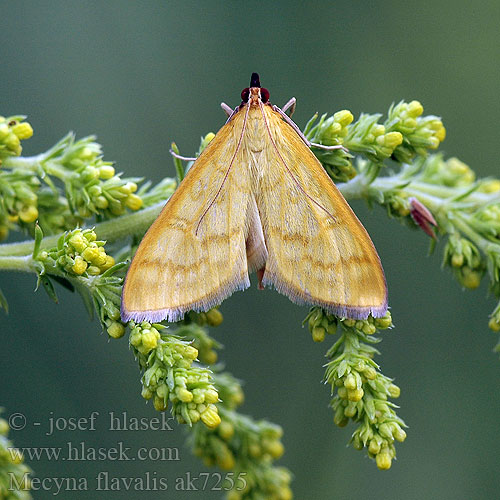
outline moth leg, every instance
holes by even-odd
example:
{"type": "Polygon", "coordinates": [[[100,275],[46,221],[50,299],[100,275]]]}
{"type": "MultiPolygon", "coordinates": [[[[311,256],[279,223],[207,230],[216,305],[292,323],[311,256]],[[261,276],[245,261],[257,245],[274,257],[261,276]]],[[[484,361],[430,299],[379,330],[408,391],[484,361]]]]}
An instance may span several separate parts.
{"type": "Polygon", "coordinates": [[[290,113],[289,111],[288,115],[290,118],[293,114],[295,110],[296,106],[296,99],[297,98],[293,97],[283,106],[282,110],[285,114],[289,108],[290,109],[290,113]]]}
{"type": "Polygon", "coordinates": [[[263,278],[265,271],[265,264],[261,269],[257,270],[256,275],[257,273],[258,281],[258,289],[260,290],[264,290],[265,288],[262,283],[263,278]]]}
{"type": "Polygon", "coordinates": [[[328,146],[310,142],[304,135],[300,129],[286,113],[277,106],[273,104],[273,110],[279,113],[286,122],[294,129],[304,142],[309,148],[314,147],[326,150],[330,150],[341,149],[348,154],[349,150],[342,145],[338,145],[328,146]]]}
{"type": "Polygon", "coordinates": [[[172,156],[183,161],[194,161],[198,158],[196,157],[186,157],[178,154],[174,151],[171,148],[169,151],[172,156]]]}

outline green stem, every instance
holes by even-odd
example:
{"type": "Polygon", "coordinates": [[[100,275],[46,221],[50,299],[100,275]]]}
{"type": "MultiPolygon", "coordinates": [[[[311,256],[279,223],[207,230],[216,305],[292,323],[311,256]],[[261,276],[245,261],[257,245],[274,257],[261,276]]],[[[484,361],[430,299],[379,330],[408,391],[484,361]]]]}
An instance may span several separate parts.
{"type": "Polygon", "coordinates": [[[35,268],[33,266],[33,261],[30,254],[23,256],[0,256],[0,270],[18,271],[27,272],[35,272],[35,268]]]}
{"type": "Polygon", "coordinates": [[[10,169],[17,168],[28,170],[35,172],[37,168],[45,158],[46,152],[38,155],[29,157],[21,157],[23,156],[16,157],[12,156],[8,157],[3,160],[3,166],[10,169]]]}
{"type": "MultiPolygon", "coordinates": [[[[106,241],[111,242],[130,236],[140,236],[145,233],[157,216],[166,202],[162,201],[151,206],[139,211],[121,216],[114,219],[95,224],[94,228],[98,238],[106,241]]],[[[27,255],[32,253],[34,244],[34,240],[22,241],[24,242],[4,244],[0,245],[0,256],[12,256],[27,255]]],[[[42,238],[41,248],[49,248],[56,245],[60,235],[53,235],[42,238]]]]}

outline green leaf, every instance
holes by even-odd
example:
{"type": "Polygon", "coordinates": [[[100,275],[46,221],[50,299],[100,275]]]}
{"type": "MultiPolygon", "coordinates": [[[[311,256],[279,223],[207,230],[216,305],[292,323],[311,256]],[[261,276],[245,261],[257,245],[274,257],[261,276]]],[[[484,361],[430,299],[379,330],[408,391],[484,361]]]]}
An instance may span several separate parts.
{"type": "Polygon", "coordinates": [[[4,309],[7,314],[8,312],[8,303],[6,298],[1,289],[0,290],[0,309],[4,309]]]}
{"type": "Polygon", "coordinates": [[[49,297],[56,303],[58,303],[58,299],[54,288],[52,283],[50,279],[47,275],[39,275],[38,278],[36,289],[38,289],[39,285],[42,284],[44,289],[49,297]]]}
{"type": "Polygon", "coordinates": [[[34,247],[32,255],[33,259],[36,259],[40,249],[41,244],[43,237],[43,232],[40,226],[36,222],[35,227],[35,236],[34,247]]]}

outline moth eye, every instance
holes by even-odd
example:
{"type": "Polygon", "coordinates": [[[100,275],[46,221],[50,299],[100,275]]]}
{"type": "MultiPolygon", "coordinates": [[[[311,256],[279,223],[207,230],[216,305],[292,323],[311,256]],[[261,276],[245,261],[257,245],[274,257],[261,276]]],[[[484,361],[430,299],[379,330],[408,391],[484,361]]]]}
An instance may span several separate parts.
{"type": "Polygon", "coordinates": [[[261,88],[260,91],[261,97],[261,101],[264,103],[268,102],[270,96],[269,91],[265,88],[261,88]]]}
{"type": "Polygon", "coordinates": [[[241,97],[243,102],[248,102],[250,92],[249,88],[245,88],[241,93],[241,97]]]}

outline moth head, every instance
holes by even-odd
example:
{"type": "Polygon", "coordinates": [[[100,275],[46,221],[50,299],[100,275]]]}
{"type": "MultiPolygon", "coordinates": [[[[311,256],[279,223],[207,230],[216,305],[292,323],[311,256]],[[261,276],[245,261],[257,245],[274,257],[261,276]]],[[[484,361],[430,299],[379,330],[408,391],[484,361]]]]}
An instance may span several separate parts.
{"type": "Polygon", "coordinates": [[[252,101],[257,102],[257,99],[260,99],[262,103],[266,104],[269,100],[269,92],[266,88],[262,88],[260,84],[260,79],[258,73],[252,73],[250,84],[250,86],[246,88],[241,92],[242,104],[246,104],[252,95],[252,101]]]}

